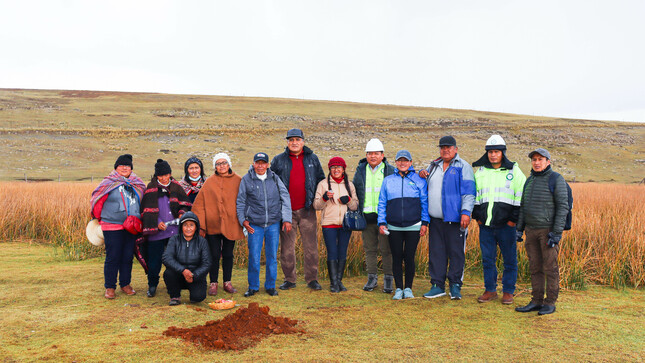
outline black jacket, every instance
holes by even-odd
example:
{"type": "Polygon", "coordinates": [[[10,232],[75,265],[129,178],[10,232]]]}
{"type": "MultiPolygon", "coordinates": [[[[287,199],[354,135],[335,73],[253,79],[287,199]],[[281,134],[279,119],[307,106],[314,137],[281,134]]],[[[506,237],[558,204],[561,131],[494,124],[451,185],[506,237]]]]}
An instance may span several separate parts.
{"type": "MultiPolygon", "coordinates": [[[[352,181],[356,189],[357,197],[359,201],[359,211],[363,211],[365,198],[366,169],[368,163],[366,158],[362,158],[359,162],[355,173],[352,181]]],[[[387,162],[387,158],[383,158],[383,162],[385,165],[383,172],[384,172],[384,178],[394,173],[395,172],[395,168],[387,162]]],[[[368,222],[371,223],[377,223],[376,218],[365,217],[369,219],[368,222]]]]}
{"type": "MultiPolygon", "coordinates": [[[[317,186],[320,181],[326,178],[319,160],[312,150],[305,145],[302,153],[305,172],[305,186],[306,192],[305,209],[311,209],[317,186]]],[[[279,176],[288,191],[289,189],[289,182],[292,165],[289,154],[290,154],[288,147],[286,147],[284,152],[277,155],[271,160],[271,170],[279,176]]]]}
{"type": "Polygon", "coordinates": [[[195,234],[189,242],[184,238],[181,226],[185,220],[191,217],[198,220],[193,212],[185,212],[180,220],[179,234],[171,237],[165,250],[162,257],[163,264],[168,268],[181,274],[185,268],[193,273],[195,280],[205,278],[210,269],[211,263],[211,256],[209,246],[207,240],[203,237],[199,236],[200,226],[198,221],[196,227],[195,234]]]}
{"type": "Polygon", "coordinates": [[[550,228],[555,235],[560,235],[563,231],[569,209],[568,198],[568,191],[566,183],[561,174],[557,176],[554,193],[551,193],[548,183],[550,174],[553,172],[550,165],[544,171],[540,172],[531,171],[531,175],[527,180],[525,184],[521,202],[519,218],[517,226],[517,230],[523,231],[525,227],[534,228],[550,228]]]}

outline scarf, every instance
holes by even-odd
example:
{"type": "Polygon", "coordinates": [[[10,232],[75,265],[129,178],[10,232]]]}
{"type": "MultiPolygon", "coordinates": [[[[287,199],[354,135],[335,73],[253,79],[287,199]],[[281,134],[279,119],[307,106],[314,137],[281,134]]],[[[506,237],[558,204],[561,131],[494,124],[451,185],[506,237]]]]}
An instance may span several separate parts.
{"type": "Polygon", "coordinates": [[[196,185],[193,186],[192,183],[188,182],[184,179],[179,180],[179,184],[183,189],[186,195],[193,194],[197,194],[201,189],[204,183],[204,178],[200,178],[196,185]]]}
{"type": "Polygon", "coordinates": [[[107,176],[103,180],[92,193],[90,201],[92,208],[94,208],[95,204],[103,197],[113,190],[123,185],[131,187],[136,194],[139,200],[141,200],[145,189],[145,183],[137,175],[132,172],[128,178],[122,176],[114,170],[107,176]]]}
{"type": "Polygon", "coordinates": [[[160,190],[166,190],[169,197],[169,204],[171,212],[174,218],[179,218],[182,214],[190,209],[192,205],[188,197],[179,183],[173,179],[168,187],[161,186],[156,179],[149,183],[141,201],[141,207],[142,211],[141,216],[143,227],[143,234],[148,235],[158,233],[158,225],[159,207],[158,203],[159,193],[164,193],[160,190]]]}

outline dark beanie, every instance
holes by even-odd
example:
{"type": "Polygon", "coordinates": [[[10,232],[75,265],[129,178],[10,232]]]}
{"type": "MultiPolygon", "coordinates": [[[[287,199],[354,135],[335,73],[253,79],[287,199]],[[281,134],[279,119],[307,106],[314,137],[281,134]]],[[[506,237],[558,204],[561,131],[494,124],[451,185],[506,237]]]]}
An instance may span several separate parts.
{"type": "Polygon", "coordinates": [[[118,157],[114,165],[114,169],[121,165],[129,166],[133,169],[132,155],[128,154],[125,154],[118,157]]]}
{"type": "Polygon", "coordinates": [[[157,176],[171,174],[172,172],[171,168],[168,162],[161,159],[157,159],[157,161],[155,165],[155,175],[157,176]]]}

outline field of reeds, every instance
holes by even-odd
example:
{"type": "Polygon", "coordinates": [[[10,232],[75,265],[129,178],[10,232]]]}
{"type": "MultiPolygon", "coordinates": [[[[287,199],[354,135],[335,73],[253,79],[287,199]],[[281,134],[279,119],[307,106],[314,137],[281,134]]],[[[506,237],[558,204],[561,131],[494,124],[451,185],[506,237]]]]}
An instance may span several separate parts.
{"type": "MultiPolygon", "coordinates": [[[[645,283],[645,218],[645,185],[578,183],[572,185],[574,198],[573,229],[564,233],[559,255],[561,283],[563,288],[582,289],[589,284],[597,284],[615,287],[642,287],[645,283]]],[[[34,240],[54,245],[64,259],[79,260],[102,255],[105,250],[92,246],[85,238],[85,227],[89,219],[89,197],[96,184],[84,183],[44,183],[2,182],[0,189],[0,241],[29,241],[34,240]]],[[[466,274],[481,274],[480,250],[478,244],[478,229],[473,222],[469,229],[466,251],[466,274]]],[[[348,251],[347,275],[365,275],[364,257],[360,232],[354,232],[348,251]]],[[[419,244],[416,262],[418,275],[428,277],[428,244],[426,236],[419,244]]],[[[518,247],[519,281],[529,282],[528,261],[524,248],[521,242],[518,247]]],[[[246,265],[248,252],[245,242],[239,241],[236,246],[236,266],[241,267],[246,265]]],[[[323,277],[326,273],[325,246],[319,233],[320,270],[323,277]]],[[[302,251],[298,250],[298,268],[302,267],[302,251]]]]}

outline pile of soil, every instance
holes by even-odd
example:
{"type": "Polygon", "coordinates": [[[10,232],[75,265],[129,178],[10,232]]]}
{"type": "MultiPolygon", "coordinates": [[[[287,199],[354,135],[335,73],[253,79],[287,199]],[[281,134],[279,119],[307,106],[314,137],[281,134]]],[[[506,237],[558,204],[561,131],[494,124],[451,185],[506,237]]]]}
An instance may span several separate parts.
{"type": "Polygon", "coordinates": [[[305,331],[295,327],[299,321],[283,317],[274,317],[269,314],[269,306],[260,307],[258,303],[250,303],[247,308],[241,307],[234,313],[227,316],[220,320],[207,322],[203,325],[190,328],[169,327],[163,334],[167,336],[178,337],[200,345],[207,349],[236,350],[242,350],[254,345],[262,339],[273,334],[301,334],[305,331]]]}

